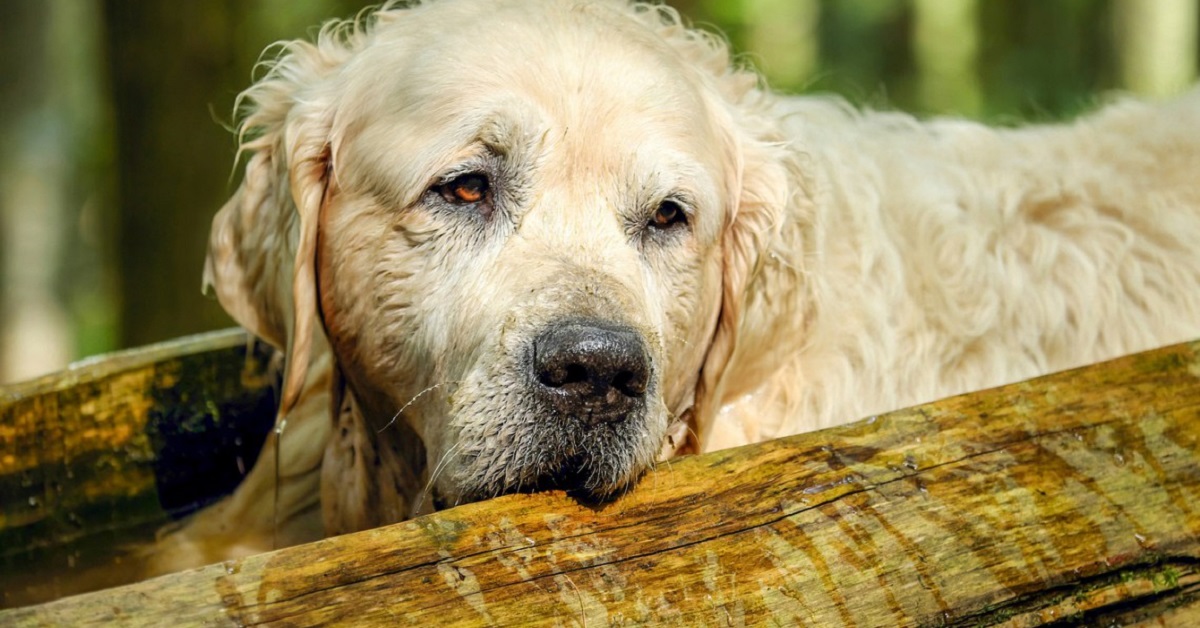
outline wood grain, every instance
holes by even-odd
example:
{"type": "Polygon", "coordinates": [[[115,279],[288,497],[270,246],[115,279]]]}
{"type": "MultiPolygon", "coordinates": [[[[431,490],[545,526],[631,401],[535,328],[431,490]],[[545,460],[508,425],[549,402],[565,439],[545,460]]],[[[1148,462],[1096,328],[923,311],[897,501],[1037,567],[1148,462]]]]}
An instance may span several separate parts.
{"type": "Polygon", "coordinates": [[[184,338],[81,362],[62,372],[28,382],[0,387],[0,607],[45,600],[71,593],[127,582],[136,569],[119,563],[123,544],[153,537],[156,528],[230,491],[251,464],[273,419],[273,375],[268,367],[269,351],[251,341],[244,331],[236,329],[184,338]]]}
{"type": "Polygon", "coordinates": [[[868,419],[845,427],[674,461],[650,472],[634,491],[609,504],[582,504],[559,492],[508,496],[393,525],[33,607],[0,612],[0,624],[278,625],[644,625],[1036,625],[1058,622],[1196,625],[1200,619],[1200,345],[1194,342],[868,419]]]}

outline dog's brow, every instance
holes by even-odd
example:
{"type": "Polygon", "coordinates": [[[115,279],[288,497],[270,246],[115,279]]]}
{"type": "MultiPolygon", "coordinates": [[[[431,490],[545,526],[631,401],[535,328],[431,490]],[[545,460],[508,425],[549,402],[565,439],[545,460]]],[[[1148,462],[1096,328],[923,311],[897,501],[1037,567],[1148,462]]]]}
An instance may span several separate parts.
{"type": "Polygon", "coordinates": [[[550,130],[550,126],[544,123],[537,111],[526,106],[521,106],[518,114],[496,112],[488,116],[475,135],[476,139],[497,155],[506,156],[514,151],[531,150],[536,146],[543,144],[550,130]]]}

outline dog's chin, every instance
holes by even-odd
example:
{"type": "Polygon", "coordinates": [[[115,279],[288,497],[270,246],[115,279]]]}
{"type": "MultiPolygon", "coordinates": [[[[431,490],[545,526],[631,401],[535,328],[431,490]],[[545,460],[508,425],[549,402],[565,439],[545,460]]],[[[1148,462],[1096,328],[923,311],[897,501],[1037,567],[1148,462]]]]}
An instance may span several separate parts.
{"type": "Polygon", "coordinates": [[[433,494],[434,506],[439,510],[457,505],[490,499],[508,494],[541,492],[546,491],[563,491],[578,501],[591,505],[602,505],[615,499],[631,488],[641,476],[645,469],[625,471],[621,474],[622,479],[614,481],[599,481],[597,473],[578,461],[569,461],[559,470],[532,477],[529,481],[520,481],[510,484],[485,484],[477,482],[470,482],[435,488],[433,494]]]}
{"type": "Polygon", "coordinates": [[[436,504],[440,507],[492,498],[505,494],[561,490],[584,502],[598,504],[610,501],[632,487],[654,461],[662,442],[665,421],[648,420],[643,412],[636,417],[628,417],[625,421],[585,427],[572,419],[567,420],[524,417],[512,421],[516,426],[503,438],[486,438],[467,430],[459,434],[458,451],[447,460],[444,477],[435,480],[436,504]]]}

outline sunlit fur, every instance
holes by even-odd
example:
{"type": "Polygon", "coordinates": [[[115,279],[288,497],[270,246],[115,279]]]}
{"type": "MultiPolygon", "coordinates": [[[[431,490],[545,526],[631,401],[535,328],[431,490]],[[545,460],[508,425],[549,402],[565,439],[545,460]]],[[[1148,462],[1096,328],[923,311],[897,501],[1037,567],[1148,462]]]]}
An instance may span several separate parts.
{"type": "MultiPolygon", "coordinates": [[[[361,21],[326,25],[315,42],[285,43],[264,77],[242,95],[241,147],[248,158],[243,186],[215,218],[206,277],[224,306],[248,329],[289,352],[279,466],[284,487],[314,487],[318,473],[325,531],[335,533],[386,523],[428,508],[434,494],[446,504],[539,486],[540,474],[569,458],[587,461],[586,488],[599,495],[622,490],[654,461],[672,423],[688,418],[693,444],[705,451],[843,423],[885,411],[1200,335],[1200,95],[1163,105],[1118,102],[1071,125],[996,130],[965,121],[920,121],[903,114],[858,111],[833,98],[780,99],[762,88],[756,76],[732,64],[722,40],[684,27],[670,8],[601,0],[447,0],[413,7],[388,6],[361,21]],[[584,436],[562,427],[528,401],[521,375],[528,343],[535,332],[570,316],[605,316],[638,330],[650,348],[653,373],[646,412],[609,431],[584,436]],[[499,200],[493,217],[428,203],[424,193],[441,175],[472,160],[492,164],[499,200]],[[688,227],[667,234],[643,230],[662,195],[679,193],[692,202],[688,227]]],[[[273,503],[261,499],[258,507],[210,511],[162,542],[172,550],[164,568],[250,550],[203,531],[232,525],[254,538],[270,538],[273,503]]],[[[272,492],[274,469],[258,464],[231,501],[272,492]]],[[[278,543],[303,541],[312,527],[297,526],[278,543]]]]}
{"type": "Polygon", "coordinates": [[[808,220],[787,220],[771,242],[741,306],[744,315],[719,401],[709,446],[722,447],[821,428],[963,392],[990,387],[1200,336],[1200,105],[1200,92],[1194,92],[1164,105],[1121,100],[1071,124],[998,130],[959,120],[920,121],[899,113],[859,112],[834,99],[792,98],[778,104],[779,119],[801,157],[808,220]]]}

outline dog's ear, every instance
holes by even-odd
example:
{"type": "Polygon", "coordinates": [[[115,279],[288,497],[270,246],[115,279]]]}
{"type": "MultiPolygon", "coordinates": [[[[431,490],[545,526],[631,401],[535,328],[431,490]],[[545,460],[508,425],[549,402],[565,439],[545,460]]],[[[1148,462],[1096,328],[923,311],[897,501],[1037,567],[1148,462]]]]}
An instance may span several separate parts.
{"type": "Polygon", "coordinates": [[[283,418],[296,402],[304,382],[317,324],[317,289],[314,259],[319,211],[326,198],[331,175],[330,130],[335,109],[334,94],[326,86],[328,77],[345,61],[345,47],[329,45],[328,38],[315,44],[296,42],[288,44],[264,77],[239,97],[239,107],[245,112],[239,127],[240,153],[249,154],[243,183],[214,219],[204,274],[205,288],[212,287],[223,306],[240,324],[288,353],[279,416],[283,418]]]}
{"type": "Polygon", "coordinates": [[[790,204],[805,201],[800,193],[802,172],[779,124],[774,98],[761,84],[761,79],[755,71],[731,63],[727,42],[719,36],[700,30],[688,28],[675,10],[657,3],[634,4],[634,14],[688,62],[684,65],[701,89],[722,139],[729,197],[725,202],[727,210],[721,244],[723,259],[721,302],[716,326],[702,369],[691,417],[692,442],[683,443],[676,451],[705,447],[713,422],[735,369],[731,370],[739,351],[753,351],[762,338],[747,338],[742,315],[753,284],[790,204]]]}
{"type": "Polygon", "coordinates": [[[726,165],[729,193],[725,226],[721,237],[722,267],[721,303],[715,330],[704,363],[698,387],[692,428],[699,448],[703,451],[712,433],[713,422],[728,388],[738,388],[736,368],[739,353],[766,350],[770,342],[745,324],[743,313],[753,296],[752,288],[770,254],[770,247],[782,224],[785,212],[804,213],[798,205],[807,202],[801,190],[802,176],[798,163],[779,126],[778,116],[771,114],[772,97],[756,86],[746,87],[747,77],[734,75],[726,80],[739,82],[732,87],[726,86],[724,116],[726,165]]]}

